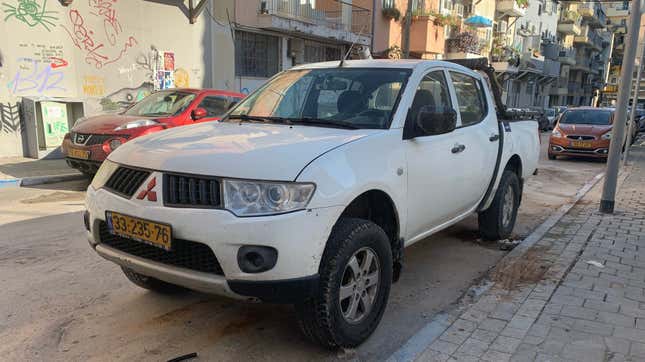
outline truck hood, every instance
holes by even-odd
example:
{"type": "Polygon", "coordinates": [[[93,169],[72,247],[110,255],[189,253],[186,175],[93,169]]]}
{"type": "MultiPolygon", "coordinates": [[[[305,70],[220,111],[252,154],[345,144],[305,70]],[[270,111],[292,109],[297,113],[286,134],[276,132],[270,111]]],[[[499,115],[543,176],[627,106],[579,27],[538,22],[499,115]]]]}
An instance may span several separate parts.
{"type": "Polygon", "coordinates": [[[153,117],[135,116],[131,116],[120,114],[104,114],[106,115],[101,115],[90,117],[76,125],[72,129],[73,132],[93,134],[113,134],[115,128],[129,122],[145,119],[154,119],[163,123],[163,119],[153,117]]]}
{"type": "Polygon", "coordinates": [[[612,125],[596,125],[574,124],[564,124],[560,123],[558,127],[567,135],[588,135],[599,136],[612,129],[612,125]]]}
{"type": "Polygon", "coordinates": [[[240,178],[271,180],[294,180],[298,174],[307,164],[320,155],[336,147],[373,134],[383,132],[383,130],[351,130],[305,126],[290,126],[286,125],[218,122],[197,124],[175,128],[134,139],[120,147],[108,157],[115,162],[149,169],[205,175],[240,178]]]}

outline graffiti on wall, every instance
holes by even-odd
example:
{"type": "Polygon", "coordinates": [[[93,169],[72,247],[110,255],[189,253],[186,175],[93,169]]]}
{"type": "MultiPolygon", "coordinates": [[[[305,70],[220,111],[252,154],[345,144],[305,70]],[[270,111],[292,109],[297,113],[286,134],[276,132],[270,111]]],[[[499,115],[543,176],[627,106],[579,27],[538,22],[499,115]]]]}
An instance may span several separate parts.
{"type": "Polygon", "coordinates": [[[5,15],[4,19],[6,23],[9,19],[14,19],[32,28],[40,26],[51,32],[50,27],[54,27],[57,25],[53,22],[59,19],[54,15],[58,13],[57,11],[50,11],[46,10],[47,0],[37,1],[39,0],[16,0],[16,2],[12,3],[3,2],[2,4],[5,15]]]}
{"type": "Polygon", "coordinates": [[[154,88],[152,82],[144,82],[139,87],[129,88],[124,88],[109,94],[102,98],[100,102],[103,111],[107,112],[111,111],[115,111],[126,108],[142,99],[146,96],[153,92],[154,88]]]}
{"type": "Polygon", "coordinates": [[[68,17],[71,27],[62,26],[69,36],[75,46],[83,52],[87,63],[99,69],[106,65],[114,63],[122,59],[129,49],[139,44],[134,36],[128,36],[119,43],[119,39],[123,29],[119,21],[117,12],[113,7],[117,0],[89,0],[90,7],[90,11],[89,15],[97,17],[103,20],[103,32],[102,34],[89,27],[83,15],[76,9],[70,8],[68,12],[68,17]]]}
{"type": "Polygon", "coordinates": [[[18,69],[14,77],[7,85],[11,93],[16,94],[42,94],[46,92],[61,91],[63,92],[67,90],[61,85],[64,79],[64,73],[60,70],[54,70],[50,64],[44,64],[36,59],[28,58],[17,58],[18,69]]]}
{"type": "Polygon", "coordinates": [[[174,73],[174,82],[176,87],[181,88],[185,88],[189,87],[190,79],[189,72],[182,68],[177,68],[174,73]]]}
{"type": "Polygon", "coordinates": [[[97,97],[105,95],[105,81],[104,77],[98,76],[83,76],[83,85],[82,87],[84,95],[91,97],[97,97]]]}
{"type": "Polygon", "coordinates": [[[20,108],[20,103],[0,103],[0,132],[9,134],[21,132],[23,128],[21,125],[20,108]]]}

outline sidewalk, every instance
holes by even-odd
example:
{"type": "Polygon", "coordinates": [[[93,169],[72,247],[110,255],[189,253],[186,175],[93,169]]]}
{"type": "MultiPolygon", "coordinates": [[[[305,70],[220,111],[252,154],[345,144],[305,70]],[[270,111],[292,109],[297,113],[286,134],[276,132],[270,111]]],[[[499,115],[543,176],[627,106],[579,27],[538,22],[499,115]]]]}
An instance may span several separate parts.
{"type": "Polygon", "coordinates": [[[421,361],[613,361],[645,361],[645,147],[636,147],[630,151],[632,166],[619,190],[615,215],[606,215],[598,212],[600,183],[537,242],[527,252],[516,258],[508,257],[491,272],[492,287],[474,304],[446,319],[446,329],[425,350],[416,360],[421,361]]]}
{"type": "Polygon", "coordinates": [[[66,163],[64,159],[40,160],[18,157],[0,157],[0,187],[30,185],[63,181],[83,178],[84,176],[76,170],[69,167],[66,163]]]}

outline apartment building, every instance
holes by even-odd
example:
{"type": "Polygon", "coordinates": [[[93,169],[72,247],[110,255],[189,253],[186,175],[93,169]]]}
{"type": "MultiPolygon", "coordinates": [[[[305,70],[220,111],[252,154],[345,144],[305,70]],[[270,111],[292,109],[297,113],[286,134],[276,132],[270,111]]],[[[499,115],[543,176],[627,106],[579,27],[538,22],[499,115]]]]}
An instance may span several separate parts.
{"type": "Polygon", "coordinates": [[[560,66],[556,33],[558,14],[558,3],[553,0],[536,0],[532,1],[500,0],[497,4],[495,34],[492,57],[493,65],[502,81],[504,102],[510,107],[537,107],[542,108],[548,106],[551,89],[557,82],[560,72],[560,66]]]}
{"type": "Polygon", "coordinates": [[[598,98],[598,93],[603,87],[606,70],[605,66],[608,61],[612,36],[611,32],[606,30],[607,18],[605,7],[601,2],[562,2],[559,20],[557,28],[559,47],[560,45],[559,59],[562,64],[557,86],[552,88],[550,100],[550,105],[568,105],[577,106],[592,105],[592,101],[598,98]]]}
{"type": "Polygon", "coordinates": [[[246,93],[254,90],[276,73],[300,64],[342,59],[352,43],[368,48],[372,46],[372,30],[373,0],[267,0],[221,1],[217,0],[214,5],[220,7],[219,14],[227,14],[234,28],[234,46],[228,58],[222,60],[228,64],[234,64],[234,88],[246,93]]]}
{"type": "Polygon", "coordinates": [[[607,72],[605,81],[606,85],[603,87],[600,98],[601,105],[610,105],[615,104],[617,96],[618,86],[622,64],[623,55],[625,48],[625,38],[627,31],[627,20],[629,12],[629,2],[625,1],[615,2],[605,3],[608,21],[608,29],[611,29],[614,35],[613,43],[610,50],[611,52],[609,66],[609,71],[607,72]]]}

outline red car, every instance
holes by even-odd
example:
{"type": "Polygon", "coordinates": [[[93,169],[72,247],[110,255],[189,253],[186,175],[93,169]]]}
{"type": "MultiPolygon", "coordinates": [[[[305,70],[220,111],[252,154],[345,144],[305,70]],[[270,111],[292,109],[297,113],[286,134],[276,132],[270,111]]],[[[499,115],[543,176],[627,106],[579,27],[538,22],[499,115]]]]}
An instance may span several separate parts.
{"type": "Polygon", "coordinates": [[[134,138],[169,128],[201,122],[218,120],[225,112],[245,96],[240,93],[207,89],[170,89],[152,93],[120,114],[109,114],[79,119],[69,133],[65,136],[62,146],[62,151],[69,166],[89,175],[94,174],[107,155],[122,144],[134,138]]]}

